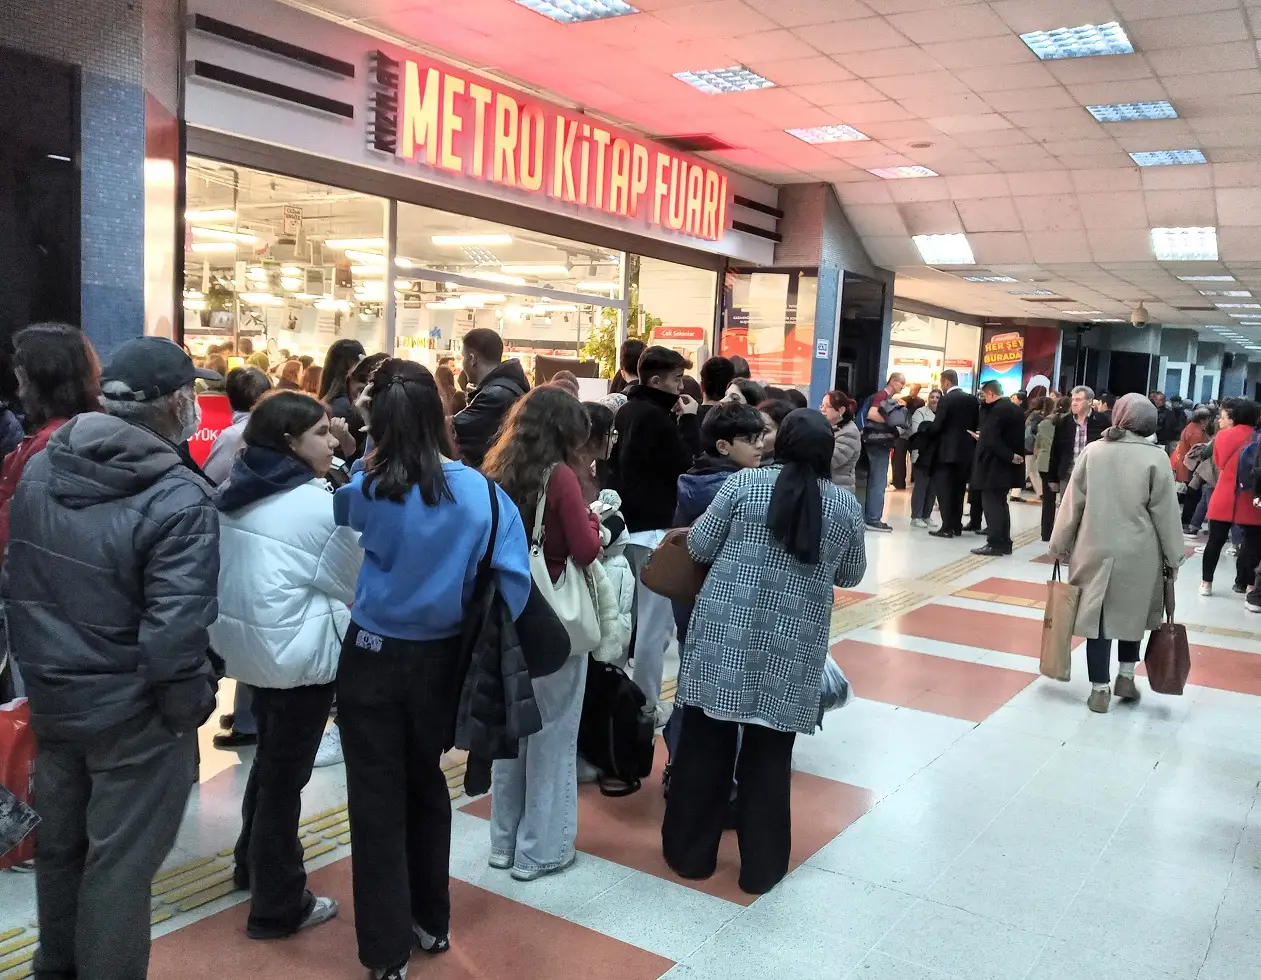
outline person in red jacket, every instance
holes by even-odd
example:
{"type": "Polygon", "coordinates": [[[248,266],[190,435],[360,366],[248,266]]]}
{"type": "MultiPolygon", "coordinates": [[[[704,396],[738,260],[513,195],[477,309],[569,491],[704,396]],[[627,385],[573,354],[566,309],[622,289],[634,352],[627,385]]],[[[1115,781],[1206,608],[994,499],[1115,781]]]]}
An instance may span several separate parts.
{"type": "Polygon", "coordinates": [[[1237,551],[1234,591],[1243,594],[1251,587],[1255,570],[1261,561],[1261,509],[1254,504],[1250,473],[1245,473],[1244,489],[1240,490],[1238,483],[1240,462],[1250,443],[1259,438],[1257,428],[1261,420],[1261,406],[1250,400],[1239,399],[1228,402],[1222,409],[1221,429],[1214,441],[1213,454],[1219,477],[1208,506],[1209,537],[1205,546],[1200,595],[1211,595],[1215,569],[1222,549],[1229,537],[1232,524],[1239,526],[1244,537],[1237,551]]]}

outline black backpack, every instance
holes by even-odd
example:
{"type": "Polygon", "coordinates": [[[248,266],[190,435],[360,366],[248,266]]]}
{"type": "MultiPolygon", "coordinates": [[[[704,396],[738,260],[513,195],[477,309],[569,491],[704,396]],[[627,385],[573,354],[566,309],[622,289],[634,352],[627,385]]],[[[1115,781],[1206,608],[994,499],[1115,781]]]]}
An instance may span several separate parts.
{"type": "Polygon", "coordinates": [[[590,658],[578,737],[578,750],[585,759],[600,771],[599,784],[602,793],[607,796],[627,796],[639,790],[642,779],[651,774],[654,755],[654,716],[643,693],[621,668],[590,658]]]}

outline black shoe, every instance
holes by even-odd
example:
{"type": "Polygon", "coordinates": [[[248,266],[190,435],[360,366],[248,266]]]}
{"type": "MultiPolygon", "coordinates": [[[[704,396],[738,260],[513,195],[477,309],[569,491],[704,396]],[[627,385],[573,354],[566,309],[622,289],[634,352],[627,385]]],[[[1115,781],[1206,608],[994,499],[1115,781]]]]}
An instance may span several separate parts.
{"type": "Polygon", "coordinates": [[[233,731],[229,731],[215,735],[212,740],[214,747],[221,749],[232,749],[257,745],[258,738],[257,734],[249,734],[233,731]]]}
{"type": "Polygon", "coordinates": [[[1244,594],[1248,592],[1248,586],[1237,583],[1232,584],[1232,591],[1237,594],[1244,594]]]}
{"type": "Polygon", "coordinates": [[[234,713],[224,713],[219,718],[219,725],[222,730],[227,731],[231,731],[234,725],[235,717],[234,713]]]}
{"type": "Polygon", "coordinates": [[[413,922],[412,929],[416,946],[422,951],[433,955],[437,955],[449,951],[450,947],[449,936],[434,937],[413,922]]]}
{"type": "Polygon", "coordinates": [[[999,549],[987,544],[980,548],[972,549],[971,553],[975,555],[988,557],[1007,556],[1011,554],[1011,550],[1005,550],[999,549]]]}
{"type": "Polygon", "coordinates": [[[956,532],[943,529],[929,532],[929,536],[940,538],[952,539],[957,536],[956,532]]]}

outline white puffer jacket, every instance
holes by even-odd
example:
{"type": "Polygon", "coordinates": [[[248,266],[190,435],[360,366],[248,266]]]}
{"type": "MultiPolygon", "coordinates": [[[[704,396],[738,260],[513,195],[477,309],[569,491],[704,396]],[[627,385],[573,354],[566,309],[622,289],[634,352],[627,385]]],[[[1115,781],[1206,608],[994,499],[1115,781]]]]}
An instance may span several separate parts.
{"type": "Polygon", "coordinates": [[[336,678],[341,645],[346,631],[363,554],[356,532],[334,524],[333,497],[323,480],[317,479],[220,516],[219,617],[210,628],[211,644],[225,661],[228,676],[252,686],[279,689],[330,683],[336,678]]]}

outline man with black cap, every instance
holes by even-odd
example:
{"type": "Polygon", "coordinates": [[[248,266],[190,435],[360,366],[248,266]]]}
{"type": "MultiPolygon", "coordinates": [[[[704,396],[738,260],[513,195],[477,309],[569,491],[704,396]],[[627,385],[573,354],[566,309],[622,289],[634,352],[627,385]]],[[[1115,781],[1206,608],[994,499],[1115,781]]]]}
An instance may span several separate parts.
{"type": "Polygon", "coordinates": [[[198,371],[183,349],[164,339],[144,338],[122,344],[101,377],[103,413],[80,414],[66,423],[28,464],[11,503],[11,534],[3,581],[11,643],[25,677],[37,744],[34,802],[42,818],[36,862],[40,944],[33,963],[36,976],[144,978],[149,958],[151,881],[173,845],[195,775],[196,731],[215,706],[215,683],[207,657],[208,627],[217,616],[218,522],[209,485],[185,465],[176,447],[195,434],[199,420],[193,382],[213,372],[198,371]]]}

